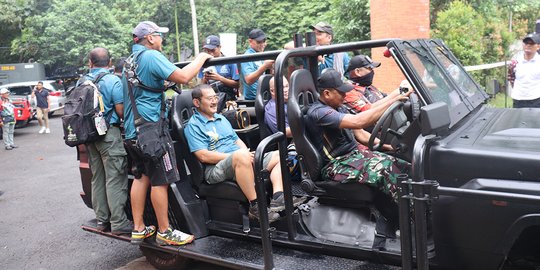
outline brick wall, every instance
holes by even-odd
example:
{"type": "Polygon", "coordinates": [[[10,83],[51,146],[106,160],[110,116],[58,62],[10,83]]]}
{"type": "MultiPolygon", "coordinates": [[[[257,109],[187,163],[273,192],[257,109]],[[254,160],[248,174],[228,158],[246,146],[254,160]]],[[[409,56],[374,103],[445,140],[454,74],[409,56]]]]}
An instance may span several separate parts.
{"type": "MultiPolygon", "coordinates": [[[[429,7],[429,0],[370,0],[370,5],[371,17],[370,21],[371,25],[371,39],[396,38],[404,39],[429,38],[430,34],[429,7]]],[[[388,92],[398,87],[400,82],[405,78],[399,69],[392,59],[385,58],[383,55],[384,48],[372,49],[372,60],[381,62],[382,64],[376,71],[374,85],[383,91],[388,92]]]]}

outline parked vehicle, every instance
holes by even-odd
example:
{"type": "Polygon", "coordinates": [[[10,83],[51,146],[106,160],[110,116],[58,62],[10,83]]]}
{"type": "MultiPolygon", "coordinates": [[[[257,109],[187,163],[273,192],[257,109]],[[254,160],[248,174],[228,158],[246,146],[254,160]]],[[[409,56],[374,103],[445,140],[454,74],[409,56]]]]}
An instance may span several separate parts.
{"type": "Polygon", "coordinates": [[[14,111],[16,122],[15,128],[25,127],[34,117],[35,119],[35,113],[28,100],[24,98],[17,98],[13,99],[13,101],[14,107],[15,105],[14,111]]]}
{"type": "MultiPolygon", "coordinates": [[[[255,151],[256,190],[260,209],[266,209],[268,192],[265,184],[270,176],[262,168],[262,155],[277,144],[282,162],[286,207],[281,220],[270,225],[264,214],[260,223],[247,218],[247,201],[235,182],[227,181],[210,186],[202,180],[202,166],[188,149],[182,128],[193,112],[190,91],[174,96],[170,110],[170,131],[175,143],[181,180],[169,186],[169,218],[173,226],[196,235],[195,243],[180,248],[156,245],[152,238],[141,244],[142,252],[155,267],[166,269],[188,269],[191,258],[237,269],[360,269],[366,260],[386,264],[401,265],[403,269],[540,269],[540,143],[540,108],[508,109],[491,108],[485,105],[488,96],[467,72],[441,40],[410,40],[388,39],[318,46],[211,59],[204,66],[275,58],[277,110],[279,132],[260,139],[258,128],[236,130],[239,135],[251,138],[251,147],[255,151]],[[400,177],[400,233],[396,239],[387,239],[384,248],[373,249],[376,191],[356,183],[343,184],[320,179],[319,157],[312,143],[302,134],[304,112],[318,98],[317,83],[317,56],[337,52],[346,52],[384,46],[415,90],[409,101],[392,105],[376,124],[373,133],[396,150],[390,154],[412,162],[412,173],[400,177]],[[302,177],[301,183],[290,181],[284,160],[287,155],[287,141],[284,134],[283,86],[282,75],[288,74],[287,61],[295,57],[303,58],[307,69],[295,70],[290,77],[288,108],[289,123],[292,130],[302,177]],[[305,202],[296,209],[292,204],[292,196],[306,196],[305,202]],[[459,76],[452,76],[447,69],[449,63],[459,70],[459,76]]],[[[90,172],[84,146],[78,146],[83,191],[81,195],[85,203],[91,208],[90,172]]],[[[129,236],[119,236],[97,231],[95,220],[83,225],[84,230],[129,242],[129,236]]],[[[264,99],[268,78],[260,78],[257,102],[243,104],[252,107],[264,99]]],[[[156,224],[149,198],[144,216],[147,224],[156,224]]],[[[308,32],[306,44],[314,46],[314,37],[308,32]]],[[[251,122],[263,123],[259,113],[251,122]]],[[[378,148],[372,142],[369,148],[378,148]]]]}
{"type": "MultiPolygon", "coordinates": [[[[64,87],[60,84],[55,81],[51,80],[43,80],[43,87],[50,90],[50,108],[49,115],[53,114],[57,111],[63,109],[66,100],[64,87]]],[[[37,85],[38,81],[29,81],[27,82],[22,82],[2,85],[3,88],[7,88],[11,93],[11,97],[14,98],[27,99],[35,110],[35,102],[32,100],[31,95],[33,89],[37,85]]]]}

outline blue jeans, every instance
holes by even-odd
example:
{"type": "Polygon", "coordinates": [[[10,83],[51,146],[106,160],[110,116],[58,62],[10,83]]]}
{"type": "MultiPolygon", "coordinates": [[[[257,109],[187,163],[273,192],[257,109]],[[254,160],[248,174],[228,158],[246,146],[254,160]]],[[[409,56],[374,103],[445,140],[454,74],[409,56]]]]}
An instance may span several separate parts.
{"type": "Polygon", "coordinates": [[[13,139],[14,133],[15,122],[10,122],[12,123],[4,123],[3,128],[3,135],[4,145],[7,147],[13,145],[14,145],[13,139]]]}

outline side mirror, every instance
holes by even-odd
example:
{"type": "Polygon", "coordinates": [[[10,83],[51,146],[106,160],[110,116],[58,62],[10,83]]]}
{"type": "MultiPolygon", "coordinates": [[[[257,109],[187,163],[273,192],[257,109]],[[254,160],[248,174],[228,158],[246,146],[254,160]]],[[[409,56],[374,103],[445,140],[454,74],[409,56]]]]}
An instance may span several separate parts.
{"type": "Polygon", "coordinates": [[[449,130],[449,126],[451,122],[450,117],[449,109],[447,104],[443,102],[438,102],[421,107],[420,112],[420,117],[421,133],[423,136],[432,135],[442,135],[446,134],[449,130]]]}

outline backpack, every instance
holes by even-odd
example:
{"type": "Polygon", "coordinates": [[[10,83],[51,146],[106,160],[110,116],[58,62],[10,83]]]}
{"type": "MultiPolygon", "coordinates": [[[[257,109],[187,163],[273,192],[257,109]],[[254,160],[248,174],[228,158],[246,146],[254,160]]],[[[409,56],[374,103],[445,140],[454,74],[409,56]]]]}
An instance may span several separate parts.
{"type": "Polygon", "coordinates": [[[103,137],[106,133],[108,125],[103,116],[103,102],[97,84],[97,82],[109,73],[101,73],[93,80],[86,80],[71,91],[64,106],[64,114],[62,120],[65,144],[71,147],[83,144],[97,141],[103,137]]]}

